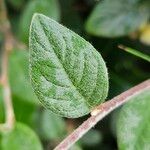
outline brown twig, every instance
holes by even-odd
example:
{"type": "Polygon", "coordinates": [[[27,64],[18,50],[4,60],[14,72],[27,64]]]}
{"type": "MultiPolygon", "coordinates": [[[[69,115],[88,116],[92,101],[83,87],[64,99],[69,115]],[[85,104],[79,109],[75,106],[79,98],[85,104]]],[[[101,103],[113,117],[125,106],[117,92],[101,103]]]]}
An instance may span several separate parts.
{"type": "Polygon", "coordinates": [[[9,129],[13,128],[14,123],[15,119],[15,117],[12,102],[11,96],[11,92],[9,83],[8,72],[8,64],[9,54],[12,49],[13,49],[14,43],[14,39],[11,30],[10,24],[7,17],[7,14],[4,2],[4,0],[0,0],[0,31],[3,33],[4,37],[3,53],[2,62],[2,74],[0,79],[1,83],[3,86],[3,91],[4,103],[5,107],[6,115],[5,123],[0,125],[0,129],[9,129]]]}
{"type": "Polygon", "coordinates": [[[141,93],[143,91],[147,89],[150,89],[150,80],[148,80],[128,90],[121,94],[106,102],[100,105],[93,111],[96,111],[92,114],[95,114],[88,119],[82,124],[71,134],[62,141],[55,149],[56,150],[64,150],[68,149],[77,141],[89,130],[101,120],[112,111],[128,101],[134,96],[141,93]]]}

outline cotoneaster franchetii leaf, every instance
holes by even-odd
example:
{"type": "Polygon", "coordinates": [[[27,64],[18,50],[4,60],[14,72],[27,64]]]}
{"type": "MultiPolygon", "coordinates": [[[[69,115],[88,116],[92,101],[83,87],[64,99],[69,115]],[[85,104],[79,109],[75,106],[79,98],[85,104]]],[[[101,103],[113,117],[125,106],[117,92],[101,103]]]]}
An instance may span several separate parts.
{"type": "Polygon", "coordinates": [[[30,54],[30,73],[32,85],[35,92],[37,96],[43,105],[50,110],[55,113],[65,117],[74,118],[80,117],[89,113],[96,106],[104,101],[107,95],[108,91],[108,77],[106,65],[101,56],[91,44],[75,33],[53,20],[41,14],[35,14],[32,19],[30,30],[29,44],[30,54]]]}

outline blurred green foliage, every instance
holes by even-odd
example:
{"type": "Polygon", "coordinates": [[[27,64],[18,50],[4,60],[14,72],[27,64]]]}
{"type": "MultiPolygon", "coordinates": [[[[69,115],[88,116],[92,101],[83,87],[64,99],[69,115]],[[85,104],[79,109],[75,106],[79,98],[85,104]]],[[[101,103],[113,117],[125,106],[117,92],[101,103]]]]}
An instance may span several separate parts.
{"type": "Polygon", "coordinates": [[[117,124],[117,138],[119,149],[119,150],[123,150],[127,149],[134,150],[134,149],[139,150],[146,150],[150,149],[150,121],[149,117],[150,111],[150,91],[149,89],[142,92],[142,93],[132,98],[128,103],[124,105],[120,113],[117,124]]]}
{"type": "Polygon", "coordinates": [[[5,150],[11,150],[9,149],[14,150],[42,150],[42,146],[39,139],[35,133],[30,128],[25,125],[21,123],[16,123],[16,124],[13,130],[9,131],[4,131],[2,135],[1,146],[2,149],[5,150]]]}
{"type": "Polygon", "coordinates": [[[60,18],[60,12],[59,5],[57,1],[58,0],[32,0],[34,1],[29,1],[26,6],[21,16],[20,17],[20,36],[23,42],[26,42],[24,43],[28,44],[29,33],[29,29],[32,17],[35,12],[38,13],[40,13],[45,14],[45,15],[50,17],[58,21],[60,18]]]}
{"type": "MultiPolygon", "coordinates": [[[[26,48],[17,48],[10,54],[9,73],[12,95],[14,109],[17,122],[19,122],[12,133],[8,133],[4,136],[2,132],[0,135],[0,149],[5,150],[12,149],[14,145],[16,150],[22,150],[26,143],[29,150],[41,148],[47,150],[52,149],[68,134],[70,126],[67,119],[61,118],[52,114],[46,110],[39,104],[37,99],[32,90],[29,78],[28,63],[29,65],[28,56],[28,36],[30,23],[33,13],[39,12],[51,17],[76,32],[90,42],[102,55],[108,68],[110,87],[108,98],[109,99],[150,77],[150,72],[149,63],[139,58],[129,54],[119,49],[117,45],[121,44],[133,48],[149,56],[150,56],[150,30],[149,21],[150,9],[149,0],[102,0],[98,1],[92,0],[26,0],[6,0],[6,3],[8,12],[8,16],[11,22],[13,32],[18,41],[25,45],[26,48]],[[40,143],[42,143],[42,148],[40,143]]],[[[95,126],[95,131],[91,130],[85,137],[81,138],[77,144],[73,149],[96,150],[102,149],[103,150],[117,150],[116,128],[117,120],[120,113],[120,109],[111,115],[107,117],[101,122],[95,126]],[[87,143],[88,139],[90,142],[87,143]]],[[[2,89],[0,86],[0,122],[4,122],[5,120],[2,89]]],[[[69,119],[72,130],[78,126],[80,123],[88,117],[74,119],[76,120],[69,119]]],[[[2,46],[4,41],[4,37],[0,32],[0,65],[2,58],[2,46]]],[[[148,110],[149,104],[147,104],[147,108],[144,110],[148,110]]]]}
{"type": "Polygon", "coordinates": [[[141,25],[146,23],[150,15],[149,13],[150,2],[146,1],[148,0],[143,1],[135,0],[102,0],[104,1],[100,1],[96,6],[89,18],[86,25],[86,30],[90,33],[94,35],[108,37],[116,37],[120,36],[127,35],[132,32],[138,29],[141,25]]]}
{"type": "Polygon", "coordinates": [[[9,60],[9,75],[10,83],[12,91],[12,96],[14,96],[21,100],[28,101],[30,103],[38,104],[38,102],[36,96],[35,96],[30,83],[29,80],[29,58],[28,51],[24,50],[16,50],[14,49],[10,55],[9,60]]]}
{"type": "Polygon", "coordinates": [[[45,109],[46,110],[41,111],[39,115],[41,119],[40,118],[39,128],[39,132],[41,133],[39,133],[43,139],[48,140],[62,140],[66,134],[66,125],[63,119],[63,118],[60,117],[56,115],[51,113],[50,111],[45,109]]]}
{"type": "Polygon", "coordinates": [[[84,135],[80,141],[81,143],[81,145],[89,147],[92,147],[102,142],[102,137],[101,133],[100,133],[96,130],[94,129],[92,129],[84,135]]]}

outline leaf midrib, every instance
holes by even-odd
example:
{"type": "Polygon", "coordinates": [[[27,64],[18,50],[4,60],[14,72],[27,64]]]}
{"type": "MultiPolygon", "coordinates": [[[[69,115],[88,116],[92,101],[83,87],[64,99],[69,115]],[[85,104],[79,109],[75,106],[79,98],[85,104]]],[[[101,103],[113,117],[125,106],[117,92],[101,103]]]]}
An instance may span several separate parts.
{"type": "MultiPolygon", "coordinates": [[[[69,76],[68,75],[68,74],[65,68],[57,55],[57,54],[54,49],[52,46],[52,48],[53,50],[55,55],[58,60],[59,63],[61,67],[64,71],[64,72],[66,75],[69,81],[74,88],[82,98],[87,105],[88,108],[90,108],[90,103],[89,105],[88,101],[86,101],[85,97],[81,94],[73,83],[69,76]]],[[[45,27],[44,29],[43,24],[39,16],[38,18],[39,22],[44,32],[45,37],[46,37],[49,42],[50,45],[52,45],[50,42],[48,37],[47,36],[47,35],[45,31],[45,27]]],[[[44,47],[45,47],[45,46],[44,45],[44,47]]]]}

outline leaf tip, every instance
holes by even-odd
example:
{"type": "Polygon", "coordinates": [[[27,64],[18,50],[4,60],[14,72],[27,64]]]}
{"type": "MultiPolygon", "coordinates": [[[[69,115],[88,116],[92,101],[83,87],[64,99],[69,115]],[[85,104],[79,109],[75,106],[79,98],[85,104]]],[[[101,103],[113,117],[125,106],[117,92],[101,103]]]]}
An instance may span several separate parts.
{"type": "Polygon", "coordinates": [[[38,13],[34,13],[32,19],[33,21],[34,19],[35,18],[36,18],[42,15],[43,14],[38,13]]]}
{"type": "Polygon", "coordinates": [[[31,28],[31,27],[33,23],[38,17],[42,15],[43,14],[38,13],[34,13],[31,20],[30,30],[31,28]]]}

